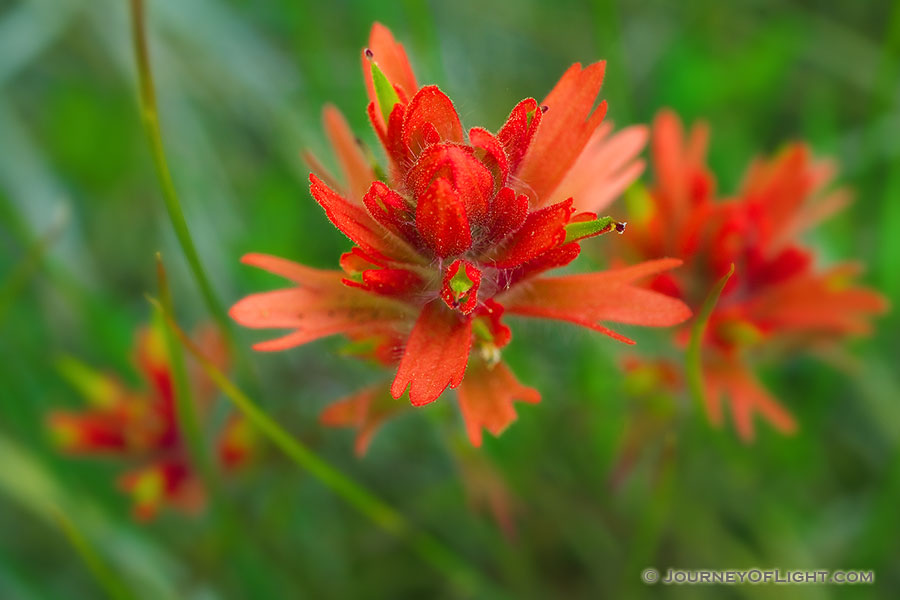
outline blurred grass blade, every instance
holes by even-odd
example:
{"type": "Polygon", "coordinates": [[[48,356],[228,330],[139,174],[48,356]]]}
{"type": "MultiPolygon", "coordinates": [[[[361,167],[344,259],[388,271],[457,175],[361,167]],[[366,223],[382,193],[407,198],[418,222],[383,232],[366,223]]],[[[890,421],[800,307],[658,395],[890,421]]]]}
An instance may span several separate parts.
{"type": "Polygon", "coordinates": [[[93,575],[98,584],[106,591],[108,596],[115,600],[130,600],[135,597],[128,590],[110,567],[103,559],[84,534],[68,516],[63,511],[56,509],[55,517],[67,538],[93,575]]]}
{"type": "Polygon", "coordinates": [[[144,5],[143,0],[131,0],[132,35],[138,74],[141,117],[150,146],[163,195],[167,212],[182,250],[207,305],[229,342],[234,346],[230,325],[223,307],[216,296],[206,273],[201,263],[182,209],[171,175],[163,146],[154,86],[146,36],[144,5]]]}
{"type": "Polygon", "coordinates": [[[381,528],[399,538],[406,540],[421,558],[448,576],[451,582],[466,596],[472,596],[477,589],[479,598],[492,597],[501,597],[480,574],[450,549],[429,534],[416,530],[407,519],[368,490],[325,461],[284,429],[238,388],[211,362],[175,322],[173,316],[158,300],[150,298],[151,303],[161,311],[170,328],[211,379],[219,388],[266,438],[298,466],[307,471],[381,528]]]}
{"type": "Polygon", "coordinates": [[[735,270],[733,262],[728,271],[712,288],[706,298],[692,325],[690,341],[686,353],[686,373],[691,394],[702,410],[706,411],[706,402],[701,352],[703,339],[709,320],[723,290],[735,270]]]}

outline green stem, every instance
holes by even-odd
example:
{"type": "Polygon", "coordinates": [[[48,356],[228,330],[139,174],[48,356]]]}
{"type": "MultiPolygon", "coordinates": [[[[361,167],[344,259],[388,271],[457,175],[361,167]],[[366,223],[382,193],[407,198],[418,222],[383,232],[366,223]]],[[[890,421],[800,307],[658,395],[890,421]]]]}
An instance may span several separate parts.
{"type": "Polygon", "coordinates": [[[225,311],[214,292],[212,286],[202,265],[185,218],[171,175],[165,154],[159,122],[155,91],[149,57],[146,34],[144,5],[143,0],[131,0],[132,35],[138,75],[140,111],[145,130],[153,157],[167,212],[182,250],[207,305],[231,345],[234,346],[233,334],[225,311]]]}
{"type": "Polygon", "coordinates": [[[308,472],[381,528],[389,533],[407,541],[415,552],[425,561],[447,575],[453,584],[467,597],[479,591],[478,597],[502,597],[501,593],[493,588],[482,576],[445,545],[429,534],[416,530],[406,518],[372,493],[325,461],[279,425],[228,379],[201,351],[178,326],[173,317],[158,300],[149,299],[163,314],[172,331],[218,387],[267,439],[297,465],[308,472]]]}

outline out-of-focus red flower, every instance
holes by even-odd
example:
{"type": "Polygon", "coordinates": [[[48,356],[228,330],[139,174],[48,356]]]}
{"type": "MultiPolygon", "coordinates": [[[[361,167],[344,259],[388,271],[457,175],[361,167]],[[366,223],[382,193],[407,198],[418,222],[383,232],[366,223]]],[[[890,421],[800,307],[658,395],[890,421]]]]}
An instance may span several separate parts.
{"type": "MultiPolygon", "coordinates": [[[[205,502],[203,486],[193,468],[177,419],[172,369],[161,325],[140,328],[136,336],[134,361],[147,387],[140,390],[130,390],[114,376],[97,372],[73,360],[63,362],[63,373],[78,387],[89,406],[81,411],[53,411],[48,418],[48,425],[55,440],[64,451],[72,455],[104,456],[122,460],[134,465],[119,478],[119,486],[133,497],[133,514],[140,520],[153,519],[164,504],[191,513],[202,510],[205,502]]],[[[234,468],[246,462],[252,454],[254,437],[243,417],[232,415],[217,439],[217,457],[223,468],[234,468]]],[[[222,369],[227,363],[226,346],[214,327],[199,328],[195,338],[205,354],[222,369]]],[[[215,390],[211,382],[192,363],[189,378],[199,414],[205,417],[215,390]]]]}
{"type": "MultiPolygon", "coordinates": [[[[477,126],[465,132],[451,100],[434,85],[418,86],[404,50],[387,29],[376,23],[363,56],[370,120],[387,156],[386,176],[370,161],[336,108],[326,107],[323,118],[345,182],[342,186],[311,156],[311,192],[333,224],[356,245],[339,261],[343,271],[320,271],[271,256],[247,254],[242,261],[292,280],[296,287],[249,296],[230,309],[233,319],[248,327],[291,329],[286,336],[255,345],[258,350],[284,350],[328,335],[343,334],[359,343],[370,339],[369,356],[398,367],[389,392],[395,400],[407,393],[415,407],[435,401],[448,387],[460,389],[460,402],[472,443],[480,444],[482,427],[497,435],[515,418],[514,401],[538,402],[538,392],[520,384],[501,359],[500,351],[512,337],[503,315],[511,314],[567,321],[631,342],[603,325],[607,322],[666,327],[683,321],[691,314],[682,302],[641,287],[638,281],[666,272],[681,262],[665,258],[622,269],[547,278],[546,272],[569,264],[579,255],[581,240],[624,228],[624,224],[596,214],[642,172],[643,164],[635,158],[647,136],[642,128],[629,129],[615,135],[601,124],[606,103],[593,108],[603,79],[604,63],[570,67],[542,104],[531,98],[519,102],[496,134],[477,126]]],[[[360,449],[385,413],[373,392],[365,392],[326,412],[325,421],[332,424],[355,422],[361,429],[360,449]]]]}
{"type": "MultiPolygon", "coordinates": [[[[790,433],[797,427],[793,416],[760,384],[753,371],[754,355],[765,349],[801,349],[839,341],[849,336],[869,333],[871,317],[887,310],[885,297],[854,282],[860,266],[848,262],[826,269],[815,268],[815,251],[801,243],[800,234],[844,207],[850,198],[846,190],[828,190],[836,169],[831,162],[815,160],[806,144],[791,143],[770,159],[753,161],[738,192],[730,199],[717,202],[715,180],[705,163],[709,129],[702,123],[685,132],[676,114],[664,110],[654,121],[651,144],[655,181],[649,192],[632,194],[632,215],[624,245],[631,250],[630,259],[651,259],[663,256],[680,256],[686,265],[675,272],[657,274],[649,288],[683,300],[697,310],[713,287],[734,263],[736,270],[725,287],[710,318],[703,341],[703,366],[708,413],[712,423],[722,423],[722,397],[728,397],[737,432],[745,441],[754,437],[753,417],[756,412],[781,432],[790,433]]],[[[675,334],[683,344],[690,333],[685,328],[675,334]]]]}

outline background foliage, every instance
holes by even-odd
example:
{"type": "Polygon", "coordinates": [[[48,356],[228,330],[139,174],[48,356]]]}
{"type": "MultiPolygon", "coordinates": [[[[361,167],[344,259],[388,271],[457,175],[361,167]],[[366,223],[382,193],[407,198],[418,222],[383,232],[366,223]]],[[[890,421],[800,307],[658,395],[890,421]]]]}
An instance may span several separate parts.
{"type": "MultiPolygon", "coordinates": [[[[516,100],[543,96],[570,63],[609,59],[604,91],[615,123],[648,122],[663,105],[712,124],[711,162],[722,190],[733,190],[750,158],[798,137],[842,163],[841,181],[857,190],[855,205],[814,234],[825,259],[856,258],[868,266],[867,281],[894,299],[900,297],[900,4],[888,2],[735,1],[445,1],[150,0],[150,41],[166,148],[198,250],[224,302],[277,284],[275,279],[239,265],[238,257],[251,249],[329,268],[349,245],[309,197],[299,148],[325,149],[318,113],[326,100],[338,104],[364,139],[375,145],[365,114],[359,52],[373,19],[383,21],[407,46],[420,81],[438,83],[454,99],[465,124],[497,129],[516,100]]],[[[783,590],[768,587],[648,588],[637,577],[643,567],[875,569],[877,584],[871,587],[794,587],[796,598],[891,597],[900,584],[900,447],[899,314],[880,319],[875,336],[851,346],[853,360],[839,366],[803,355],[767,367],[763,379],[796,414],[802,430],[785,439],[763,426],[754,445],[743,445],[730,430],[713,430],[689,401],[673,405],[629,396],[616,362],[625,349],[609,339],[564,325],[518,322],[508,357],[524,382],[543,391],[544,402],[520,409],[520,420],[499,439],[488,437],[483,451],[498,464],[516,498],[518,533],[509,541],[487,516],[470,511],[439,417],[461,428],[453,403],[442,401],[390,423],[361,462],[352,455],[352,432],[321,429],[316,420],[323,405],[384,374],[335,354],[339,340],[326,340],[282,354],[245,356],[240,380],[287,429],[439,538],[514,597],[723,597],[768,597],[783,590]],[[619,486],[610,484],[628,431],[637,436],[640,457],[619,486]]],[[[208,317],[165,214],[139,118],[126,8],[122,0],[0,0],[0,533],[0,598],[95,598],[101,591],[65,537],[54,511],[60,509],[140,598],[359,597],[454,597],[442,575],[422,565],[403,542],[382,533],[319,484],[271,450],[249,472],[230,482],[218,502],[239,517],[229,521],[215,509],[196,519],[168,512],[147,527],[133,523],[112,482],[118,465],[60,457],[46,438],[42,418],[51,407],[78,405],[53,364],[63,354],[119,373],[130,373],[131,332],[151,313],[143,293],[155,290],[154,252],[168,257],[179,319],[191,325],[208,317]]],[[[657,353],[661,335],[631,329],[646,352],[657,353]]],[[[260,338],[241,332],[241,346],[260,338]]]]}

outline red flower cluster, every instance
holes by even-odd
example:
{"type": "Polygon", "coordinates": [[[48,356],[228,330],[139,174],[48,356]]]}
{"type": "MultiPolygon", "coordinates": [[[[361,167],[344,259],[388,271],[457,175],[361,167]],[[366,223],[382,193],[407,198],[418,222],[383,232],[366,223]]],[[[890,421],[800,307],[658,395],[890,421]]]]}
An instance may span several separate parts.
{"type": "MultiPolygon", "coordinates": [[[[789,433],[797,427],[792,416],[765,389],[752,372],[753,356],[763,350],[808,349],[870,331],[869,318],[887,309],[886,300],[878,293],[853,283],[860,265],[844,263],[823,271],[814,267],[815,252],[797,241],[802,233],[845,206],[850,196],[843,190],[825,191],[836,170],[830,162],[813,160],[809,149],[803,144],[790,144],[769,161],[757,160],[750,166],[740,190],[729,200],[717,202],[715,180],[705,163],[708,133],[705,125],[695,125],[686,135],[678,118],[671,112],[661,112],[653,125],[652,151],[656,182],[647,195],[636,194],[626,243],[634,260],[676,255],[684,259],[686,265],[676,272],[656,275],[650,288],[680,299],[697,310],[715,284],[735,264],[735,272],[726,285],[711,316],[703,341],[703,369],[708,413],[712,423],[722,423],[722,396],[728,396],[736,428],[742,439],[753,439],[753,413],[758,413],[781,432],[789,433]]],[[[676,333],[683,344],[688,338],[687,330],[676,333]]]]}
{"type": "MultiPolygon", "coordinates": [[[[92,407],[80,412],[54,411],[49,417],[48,424],[56,440],[65,451],[72,454],[115,457],[137,464],[120,478],[120,486],[134,498],[134,516],[142,521],[152,519],[164,504],[191,513],[203,508],[205,495],[202,485],[193,469],[177,420],[172,371],[162,332],[158,326],[140,330],[137,335],[135,361],[149,389],[137,392],[128,389],[116,377],[98,373],[74,361],[64,362],[64,372],[80,390],[92,407]]],[[[222,467],[232,469],[243,465],[250,457],[253,443],[253,431],[243,418],[233,415],[226,423],[217,440],[217,457],[222,467]]],[[[198,337],[206,355],[222,366],[227,362],[222,341],[213,329],[204,329],[198,337]]],[[[191,382],[200,410],[205,409],[213,397],[213,384],[198,371],[191,371],[191,382]]]]}
{"type": "MultiPolygon", "coordinates": [[[[362,61],[370,100],[368,114],[388,159],[387,176],[382,176],[355,141],[343,117],[334,108],[325,108],[324,123],[347,183],[343,187],[312,158],[311,192],[334,225],[356,245],[339,260],[343,271],[319,271],[271,256],[247,254],[243,261],[295,281],[296,287],[245,297],[230,310],[234,319],[248,327],[293,329],[287,336],[255,346],[261,350],[281,350],[333,334],[343,334],[357,342],[366,355],[398,368],[389,393],[396,400],[409,390],[410,402],[418,407],[436,400],[448,387],[459,388],[459,401],[472,443],[480,444],[482,427],[497,435],[516,417],[512,401],[538,402],[538,392],[521,384],[499,357],[512,335],[503,318],[507,313],[573,322],[627,342],[631,341],[603,326],[606,321],[652,326],[670,326],[684,321],[690,313],[684,303],[634,284],[640,279],[661,274],[681,262],[665,258],[618,270],[547,278],[544,272],[570,264],[578,256],[582,239],[625,228],[623,224],[594,213],[636,178],[644,166],[634,159],[644,143],[642,130],[628,130],[610,138],[609,129],[601,126],[606,104],[593,108],[603,79],[604,63],[571,66],[541,105],[532,98],[519,103],[496,134],[477,126],[465,132],[451,100],[435,86],[418,87],[404,50],[387,29],[376,23],[362,61]]],[[[394,409],[377,389],[368,389],[325,412],[325,422],[360,426],[362,450],[374,426],[394,409]]]]}

